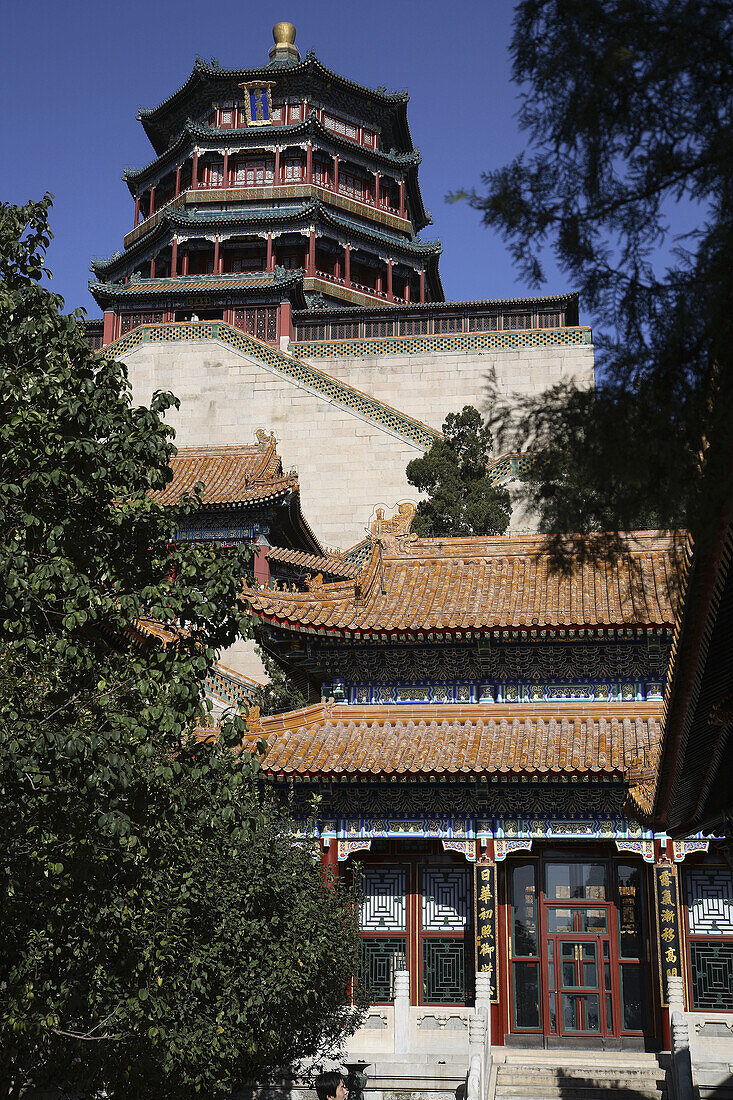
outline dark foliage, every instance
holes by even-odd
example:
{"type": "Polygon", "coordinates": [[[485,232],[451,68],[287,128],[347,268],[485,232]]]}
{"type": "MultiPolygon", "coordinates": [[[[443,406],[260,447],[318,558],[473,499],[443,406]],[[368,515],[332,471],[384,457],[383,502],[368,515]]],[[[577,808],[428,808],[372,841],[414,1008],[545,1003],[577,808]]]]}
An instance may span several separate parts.
{"type": "MultiPolygon", "coordinates": [[[[40,285],[48,233],[48,198],[22,207],[0,206],[0,730],[0,1096],[17,1098],[37,1090],[75,1098],[226,1097],[244,1078],[273,1075],[281,1065],[339,1041],[360,1019],[343,1005],[358,942],[351,897],[339,888],[325,889],[318,864],[292,842],[290,825],[263,789],[258,759],[235,751],[243,733],[242,719],[232,716],[212,744],[199,744],[192,731],[206,722],[202,682],[221,648],[251,629],[238,598],[250,552],[218,551],[172,541],[174,519],[148,495],[167,483],[173,445],[162,415],[176,399],[156,393],[150,408],[133,407],[124,365],[91,353],[76,315],[63,315],[63,302],[40,285]],[[168,644],[141,635],[136,625],[144,617],[168,628],[168,644]]],[[[199,506],[194,498],[180,505],[179,513],[199,506]]]]}
{"type": "Polygon", "coordinates": [[[623,544],[613,533],[646,526],[693,531],[699,540],[708,537],[715,498],[730,492],[730,469],[720,468],[700,492],[699,457],[702,437],[729,433],[733,326],[733,8],[727,0],[523,0],[517,5],[512,46],[514,77],[521,88],[520,123],[529,136],[529,152],[484,176],[485,191],[466,196],[488,226],[502,234],[522,275],[536,286],[544,281],[543,254],[548,247],[594,317],[599,385],[595,393],[583,392],[570,381],[543,397],[520,400],[518,410],[494,407],[492,424],[501,442],[541,451],[546,458],[525,485],[530,505],[539,513],[545,533],[611,532],[610,536],[583,543],[564,536],[553,540],[560,564],[581,552],[615,556],[623,544]],[[667,250],[666,270],[658,258],[658,249],[667,250]]]}
{"type": "Polygon", "coordinates": [[[450,413],[443,424],[443,437],[437,440],[423,457],[411,461],[407,467],[407,480],[421,491],[428,494],[428,499],[420,501],[412,527],[413,532],[422,537],[441,536],[495,535],[504,533],[510,521],[511,507],[508,491],[491,483],[487,469],[492,456],[492,434],[476,409],[466,405],[461,413],[450,413]]]}

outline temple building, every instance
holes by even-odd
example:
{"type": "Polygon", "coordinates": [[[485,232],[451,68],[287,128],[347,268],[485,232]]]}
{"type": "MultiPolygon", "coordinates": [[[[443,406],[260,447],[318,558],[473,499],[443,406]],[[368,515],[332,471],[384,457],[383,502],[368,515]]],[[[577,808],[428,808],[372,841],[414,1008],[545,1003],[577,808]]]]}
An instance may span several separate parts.
{"type": "MultiPolygon", "coordinates": [[[[507,403],[568,380],[594,385],[593,339],[573,292],[531,298],[446,301],[439,271],[440,245],[419,236],[431,220],[422,200],[405,93],[364,88],[330,70],[311,53],[301,60],[292,24],[280,23],[267,64],[232,70],[198,60],[188,80],[158,107],[138,113],[155,155],[147,166],[126,172],[132,226],[119,253],[94,261],[90,288],[104,318],[86,323],[91,344],[125,362],[137,401],[169,389],[182,401],[169,415],[179,449],[162,503],[175,509],[181,493],[203,483],[203,509],[177,521],[177,538],[255,546],[254,576],[243,594],[258,621],[258,643],[291,675],[310,702],[302,712],[263,717],[252,704],[258,681],[245,646],[225,654],[206,687],[217,706],[249,707],[249,746],[266,741],[265,773],[297,816],[299,839],[336,875],[363,874],[361,969],[374,997],[365,1025],[349,1044],[351,1057],[370,1063],[370,1100],[450,1100],[465,1088],[469,1100],[521,1094],[526,1082],[512,1076],[512,1048],[591,1050],[587,1080],[621,1081],[619,1063],[603,1063],[604,1052],[638,1053],[627,1088],[661,1100],[665,1067],[653,1053],[671,1049],[671,1011],[684,1015],[695,1059],[714,1061],[716,1043],[733,1035],[733,878],[717,842],[683,827],[667,836],[659,790],[684,791],[685,753],[671,759],[676,782],[655,788],[675,613],[671,543],[658,532],[633,533],[625,566],[579,566],[567,576],[554,573],[531,516],[516,510],[505,538],[418,539],[409,532],[418,495],[405,479],[405,465],[432,445],[447,414],[470,404],[484,411],[488,381],[507,403]]],[[[511,487],[529,458],[513,450],[492,460],[491,479],[511,487]]],[[[565,1095],[561,1080],[536,1077],[529,1095],[565,1095]]],[[[678,820],[703,820],[688,791],[678,820]]],[[[703,745],[721,745],[705,726],[703,745]]]]}
{"type": "Polygon", "coordinates": [[[414,509],[405,505],[392,519],[377,516],[356,578],[314,584],[307,591],[250,588],[245,597],[260,622],[260,643],[311,688],[314,703],[303,711],[269,717],[249,714],[250,741],[267,740],[266,774],[300,808],[303,843],[315,844],[325,865],[347,876],[357,860],[364,874],[362,967],[375,997],[367,1022],[348,1047],[354,1057],[390,1059],[396,1052],[427,1053],[439,1029],[441,1057],[468,1048],[470,1018],[485,1000],[493,1047],[595,1047],[599,1050],[659,1051],[670,1047],[669,1003],[681,981],[687,1006],[702,1027],[733,1021],[733,982],[724,962],[733,946],[731,872],[708,838],[672,838],[638,822],[633,793],[643,788],[658,753],[666,677],[675,619],[672,543],[666,536],[646,531],[629,536],[629,561],[618,567],[584,565],[565,577],[552,572],[543,540],[534,536],[423,540],[409,534],[414,509]],[[721,941],[714,951],[705,946],[712,934],[721,941]],[[403,1010],[407,1032],[395,1021],[403,1010]]]}
{"type": "MultiPolygon", "coordinates": [[[[104,317],[86,324],[90,341],[126,363],[136,400],[147,401],[156,389],[171,390],[182,403],[168,414],[180,446],[241,445],[264,423],[277,434],[284,460],[300,470],[303,505],[318,538],[330,546],[349,547],[365,535],[375,503],[392,506],[415,495],[405,479],[405,466],[434,441],[447,414],[469,404],[482,408],[490,376],[504,397],[541,390],[571,376],[590,386],[594,377],[590,328],[579,323],[578,297],[573,293],[503,300],[446,301],[438,267],[441,245],[420,237],[430,220],[419,189],[419,163],[407,119],[408,93],[367,89],[331,71],[311,53],[301,60],[292,24],[276,24],[269,62],[252,69],[227,69],[197,60],[189,79],[160,105],[138,114],[155,156],[144,168],[125,171],[132,225],[119,253],[93,261],[91,292],[104,317]]],[[[522,530],[532,521],[516,514],[515,525],[522,530]]]]}

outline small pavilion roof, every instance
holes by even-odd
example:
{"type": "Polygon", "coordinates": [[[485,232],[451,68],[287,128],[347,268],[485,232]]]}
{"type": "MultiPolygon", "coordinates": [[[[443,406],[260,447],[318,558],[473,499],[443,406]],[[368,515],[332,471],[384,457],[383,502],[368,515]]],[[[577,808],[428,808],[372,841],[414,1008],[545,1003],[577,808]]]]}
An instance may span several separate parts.
{"type": "Polygon", "coordinates": [[[257,433],[257,443],[248,445],[205,446],[180,448],[170,461],[173,478],[163,490],[152,492],[151,496],[164,506],[174,507],[184,493],[192,493],[196,484],[203,483],[202,504],[204,508],[233,508],[265,504],[287,504],[292,548],[319,561],[325,560],[323,548],[301,512],[298,476],[296,470],[284,471],[274,435],[259,429],[257,433]]]}
{"type": "Polygon", "coordinates": [[[361,706],[328,702],[297,711],[261,718],[256,708],[250,711],[244,747],[256,753],[258,741],[264,739],[269,747],[263,761],[264,771],[275,777],[310,779],[344,779],[369,777],[417,779],[427,776],[455,778],[499,774],[508,778],[535,775],[547,777],[592,775],[621,781],[642,755],[659,742],[661,703],[571,703],[390,706],[361,706]]]}
{"type": "Polygon", "coordinates": [[[230,506],[255,503],[275,497],[290,495],[299,489],[296,471],[284,472],[274,437],[266,436],[263,431],[257,444],[234,446],[209,446],[180,448],[170,461],[173,478],[164,489],[151,493],[152,497],[165,506],[175,506],[183,493],[192,493],[197,483],[204,483],[202,502],[204,506],[230,506]]]}
{"type": "Polygon", "coordinates": [[[254,612],[272,626],[336,637],[422,634],[532,630],[574,628],[672,627],[674,620],[672,539],[655,532],[638,532],[628,537],[628,560],[614,566],[585,563],[564,576],[553,571],[544,539],[539,536],[413,539],[408,532],[415,506],[404,504],[400,516],[385,523],[381,536],[373,534],[371,553],[356,580],[325,584],[310,593],[248,590],[244,595],[254,612]]]}

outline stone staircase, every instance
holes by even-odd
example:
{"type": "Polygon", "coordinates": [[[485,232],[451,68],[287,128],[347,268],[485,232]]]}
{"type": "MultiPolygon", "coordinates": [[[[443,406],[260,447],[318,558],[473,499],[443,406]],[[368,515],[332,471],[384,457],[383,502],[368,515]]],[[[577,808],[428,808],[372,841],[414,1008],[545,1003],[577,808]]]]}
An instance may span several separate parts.
{"type": "Polygon", "coordinates": [[[403,1055],[395,1054],[377,1055],[367,1070],[368,1077],[364,1094],[365,1100],[454,1100],[458,1097],[465,1097],[467,1060],[465,1056],[436,1053],[413,1053],[403,1055]]]}
{"type": "Polygon", "coordinates": [[[628,1052],[503,1050],[494,1048],[494,1062],[487,1100],[603,1100],[612,1097],[622,1100],[667,1100],[666,1060],[653,1054],[628,1052]]]}

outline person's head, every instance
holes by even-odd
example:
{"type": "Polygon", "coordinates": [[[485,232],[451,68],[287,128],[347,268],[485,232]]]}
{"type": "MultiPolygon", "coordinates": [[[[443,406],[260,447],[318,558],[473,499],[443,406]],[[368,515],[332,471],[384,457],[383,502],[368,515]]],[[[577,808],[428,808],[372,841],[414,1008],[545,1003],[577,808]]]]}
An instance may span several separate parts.
{"type": "Polygon", "coordinates": [[[344,1075],[339,1070],[335,1070],[322,1073],[316,1078],[315,1085],[315,1089],[319,1100],[346,1100],[348,1091],[346,1087],[344,1075]]]}

